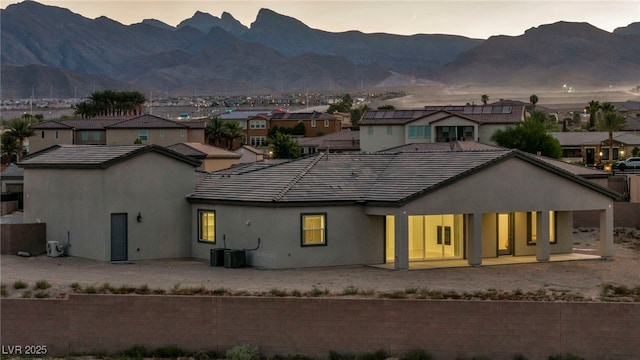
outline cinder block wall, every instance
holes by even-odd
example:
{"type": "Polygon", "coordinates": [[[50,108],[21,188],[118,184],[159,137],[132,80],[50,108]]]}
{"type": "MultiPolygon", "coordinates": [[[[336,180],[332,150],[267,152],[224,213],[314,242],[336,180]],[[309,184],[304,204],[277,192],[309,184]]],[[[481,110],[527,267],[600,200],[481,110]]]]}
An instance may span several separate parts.
{"type": "MultiPolygon", "coordinates": [[[[636,228],[640,227],[640,203],[615,202],[613,203],[614,209],[614,227],[631,227],[636,228]]],[[[573,225],[575,227],[599,227],[600,211],[575,211],[573,225]]]]}
{"type": "Polygon", "coordinates": [[[221,353],[236,345],[249,344],[258,346],[263,355],[292,354],[326,357],[330,350],[346,353],[370,352],[382,349],[395,357],[415,348],[424,349],[436,359],[451,359],[484,355],[492,359],[513,359],[515,353],[530,359],[547,359],[549,355],[570,353],[589,359],[640,359],[640,303],[574,303],[550,302],[395,300],[385,299],[230,297],[115,295],[70,295],[67,300],[1,299],[1,341],[3,346],[22,345],[47,345],[50,356],[98,352],[111,353],[138,345],[151,349],[172,344],[186,350],[214,350],[221,353]]]}

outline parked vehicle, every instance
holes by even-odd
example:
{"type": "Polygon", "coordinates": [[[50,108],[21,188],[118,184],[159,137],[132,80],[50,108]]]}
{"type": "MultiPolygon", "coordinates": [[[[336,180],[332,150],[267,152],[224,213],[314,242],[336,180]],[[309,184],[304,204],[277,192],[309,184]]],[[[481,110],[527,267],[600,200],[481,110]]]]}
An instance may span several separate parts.
{"type": "Polygon", "coordinates": [[[621,169],[619,170],[632,169],[640,169],[640,157],[631,157],[623,161],[618,161],[620,162],[616,163],[616,168],[621,169]]]}

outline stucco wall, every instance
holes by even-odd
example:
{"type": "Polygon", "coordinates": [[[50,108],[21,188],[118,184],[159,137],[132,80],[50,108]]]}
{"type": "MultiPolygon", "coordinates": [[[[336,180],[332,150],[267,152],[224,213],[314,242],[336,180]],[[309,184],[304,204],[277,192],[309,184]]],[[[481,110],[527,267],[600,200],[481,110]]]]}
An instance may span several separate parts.
{"type": "Polygon", "coordinates": [[[66,249],[69,255],[106,261],[110,261],[111,213],[128,213],[128,252],[130,260],[189,256],[190,212],[185,196],[193,191],[195,182],[193,174],[194,168],[189,165],[155,153],[146,153],[104,169],[25,169],[25,203],[24,216],[25,222],[47,222],[47,241],[59,241],[63,245],[71,245],[66,249]],[[139,212],[144,219],[139,224],[135,218],[139,212]]]}
{"type": "Polygon", "coordinates": [[[73,144],[73,130],[57,129],[43,130],[37,129],[39,130],[34,130],[34,135],[29,138],[29,153],[31,154],[56,144],[73,144]],[[58,134],[58,138],[56,138],[56,131],[58,134]],[[44,133],[44,138],[42,137],[42,133],[44,133]]]}
{"type": "Polygon", "coordinates": [[[224,248],[223,237],[225,235],[227,248],[236,249],[252,249],[256,247],[258,238],[262,239],[257,250],[247,252],[247,261],[252,267],[285,268],[384,263],[384,217],[366,216],[360,207],[266,207],[192,204],[192,257],[206,259],[210,259],[210,248],[224,248]],[[301,222],[300,217],[302,213],[322,213],[327,212],[326,222],[327,246],[301,246],[301,222]],[[216,210],[216,244],[198,242],[198,209],[216,210]]]}
{"type": "Polygon", "coordinates": [[[495,145],[495,142],[490,140],[494,133],[498,130],[502,130],[506,129],[507,125],[499,124],[494,125],[492,124],[484,124],[479,127],[479,135],[478,142],[486,144],[495,145]]]}
{"type": "Polygon", "coordinates": [[[404,125],[399,125],[395,126],[389,125],[378,125],[374,126],[370,125],[361,126],[360,135],[360,142],[361,150],[367,152],[373,152],[400,146],[405,144],[405,134],[404,125]],[[387,134],[387,126],[392,127],[392,134],[387,134]],[[372,133],[370,133],[370,128],[374,129],[372,133]]]}
{"type": "MultiPolygon", "coordinates": [[[[189,140],[187,134],[188,130],[185,126],[185,128],[171,128],[163,129],[151,128],[147,129],[147,133],[148,139],[142,143],[144,144],[154,144],[162,146],[168,146],[189,140]]],[[[139,129],[113,129],[111,128],[107,130],[106,141],[106,145],[124,145],[133,144],[139,135],[139,129]]]]}
{"type": "Polygon", "coordinates": [[[436,360],[481,357],[497,360],[512,360],[517,353],[528,359],[546,359],[553,355],[570,354],[589,360],[602,359],[639,359],[640,355],[638,325],[640,321],[640,303],[602,303],[554,302],[397,300],[385,299],[241,297],[70,295],[68,300],[0,299],[1,341],[3,348],[18,345],[47,345],[48,356],[65,356],[82,353],[114,353],[140,344],[150,350],[169,345],[192,351],[215,351],[220,355],[235,345],[248,344],[257,346],[263,356],[284,355],[303,355],[326,358],[331,350],[345,354],[371,352],[383,350],[393,357],[400,357],[412,349],[423,349],[436,360]]]}

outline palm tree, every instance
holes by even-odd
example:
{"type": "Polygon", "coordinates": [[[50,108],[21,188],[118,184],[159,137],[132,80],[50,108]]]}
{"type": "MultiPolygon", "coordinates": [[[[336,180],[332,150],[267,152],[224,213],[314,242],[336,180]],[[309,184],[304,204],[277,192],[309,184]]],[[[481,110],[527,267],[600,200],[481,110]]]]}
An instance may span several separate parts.
{"type": "Polygon", "coordinates": [[[590,115],[588,127],[588,131],[593,131],[595,128],[596,113],[600,110],[601,106],[599,102],[595,100],[591,100],[593,101],[589,101],[588,105],[585,109],[590,115]]]}
{"type": "Polygon", "coordinates": [[[31,127],[31,121],[27,119],[13,119],[7,124],[8,133],[16,139],[18,140],[18,146],[17,161],[19,162],[22,156],[24,149],[24,140],[35,133],[31,127]]]}
{"type": "Polygon", "coordinates": [[[19,144],[18,139],[14,137],[10,132],[6,132],[1,135],[0,140],[1,138],[1,145],[0,143],[1,148],[2,156],[6,156],[9,160],[9,163],[11,163],[14,155],[18,153],[19,144]]]}
{"type": "Polygon", "coordinates": [[[554,125],[553,123],[554,117],[548,116],[545,112],[541,111],[535,111],[535,110],[528,116],[530,117],[526,118],[537,122],[545,127],[545,129],[549,130],[553,129],[554,125]]]}
{"type": "Polygon", "coordinates": [[[535,112],[535,106],[539,100],[538,96],[534,94],[532,94],[529,99],[530,102],[533,106],[535,112]]]}
{"type": "Polygon", "coordinates": [[[223,135],[227,140],[227,149],[231,150],[233,148],[233,144],[236,139],[241,139],[244,135],[243,129],[238,121],[229,121],[224,123],[223,128],[223,135]]]}
{"type": "Polygon", "coordinates": [[[484,105],[486,105],[489,99],[489,96],[485,94],[484,93],[481,97],[481,100],[484,105]]]}
{"type": "Polygon", "coordinates": [[[609,139],[609,160],[612,161],[613,159],[613,132],[622,130],[626,125],[626,119],[621,115],[615,111],[606,111],[601,119],[598,121],[597,126],[598,130],[604,131],[608,131],[609,139]]]}
{"type": "Polygon", "coordinates": [[[215,146],[219,146],[220,139],[224,138],[224,134],[223,121],[218,117],[214,117],[209,120],[207,124],[205,129],[205,133],[207,140],[208,144],[212,144],[215,146]]]}

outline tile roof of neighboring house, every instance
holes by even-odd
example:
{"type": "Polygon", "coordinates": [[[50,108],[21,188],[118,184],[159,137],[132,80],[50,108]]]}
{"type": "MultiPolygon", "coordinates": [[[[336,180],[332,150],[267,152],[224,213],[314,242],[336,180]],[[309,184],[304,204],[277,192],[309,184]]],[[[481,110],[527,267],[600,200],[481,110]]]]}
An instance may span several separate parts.
{"type": "Polygon", "coordinates": [[[634,131],[632,132],[640,131],[640,118],[629,115],[625,116],[626,124],[624,128],[622,129],[625,131],[634,131]]]}
{"type": "Polygon", "coordinates": [[[33,126],[33,130],[58,129],[88,130],[104,130],[104,126],[125,120],[122,118],[98,118],[96,119],[83,119],[61,120],[56,121],[52,120],[43,122],[33,126]]]}
{"type": "MultiPolygon", "coordinates": [[[[525,106],[520,104],[511,105],[447,106],[425,106],[424,109],[410,110],[371,110],[365,111],[359,123],[361,125],[404,125],[426,116],[440,112],[448,113],[477,122],[481,124],[510,124],[520,122],[524,120],[524,116],[525,106]]],[[[440,120],[439,118],[433,122],[440,120]]]]}
{"type": "Polygon", "coordinates": [[[105,126],[105,128],[112,129],[135,128],[135,129],[144,128],[188,128],[189,126],[183,123],[176,121],[166,119],[153,115],[145,114],[130,119],[118,122],[105,126]]]}
{"type": "Polygon", "coordinates": [[[142,115],[138,116],[99,118],[83,119],[61,120],[56,121],[52,120],[43,122],[33,126],[34,130],[57,129],[94,130],[104,130],[107,128],[196,128],[205,128],[207,121],[173,121],[151,115],[142,115]]]}
{"type": "Polygon", "coordinates": [[[233,111],[229,112],[225,112],[217,116],[223,120],[244,120],[250,117],[261,116],[269,116],[272,112],[258,111],[233,111]]]}
{"type": "MultiPolygon", "coordinates": [[[[608,141],[609,136],[607,132],[551,132],[550,134],[560,142],[561,146],[571,146],[594,145],[599,145],[604,141],[608,141]]],[[[613,135],[614,140],[629,145],[640,145],[640,135],[623,132],[614,132],[613,135]]]]}
{"type": "MultiPolygon", "coordinates": [[[[264,153],[264,151],[248,145],[243,145],[241,148],[245,149],[255,154],[259,155],[263,155],[264,153]]],[[[236,150],[237,151],[240,149],[236,150]]]]}
{"type": "Polygon", "coordinates": [[[167,148],[180,153],[184,155],[199,158],[208,158],[231,159],[236,159],[241,157],[241,155],[221,148],[203,144],[199,143],[189,142],[182,143],[178,143],[167,147],[167,148]]]}
{"type": "Polygon", "coordinates": [[[322,203],[331,202],[400,205],[424,194],[433,191],[499,162],[516,157],[616,199],[618,194],[521,151],[507,149],[491,151],[431,151],[425,152],[320,154],[263,168],[235,173],[228,171],[214,173],[201,182],[189,198],[191,202],[234,202],[269,205],[322,203]]]}
{"type": "Polygon", "coordinates": [[[185,156],[176,152],[157,145],[55,145],[35,153],[22,160],[18,165],[24,168],[106,168],[114,164],[144,153],[151,152],[155,152],[195,166],[200,165],[200,161],[185,156]]]}
{"type": "Polygon", "coordinates": [[[12,163],[0,173],[0,177],[3,179],[9,179],[13,180],[18,179],[22,179],[24,174],[23,169],[18,166],[14,163],[12,163]]]}
{"type": "Polygon", "coordinates": [[[275,112],[271,114],[270,119],[273,120],[310,120],[314,119],[319,120],[332,119],[336,119],[336,117],[330,114],[315,111],[311,112],[275,112]]]}
{"type": "Polygon", "coordinates": [[[299,138],[295,138],[300,147],[311,147],[319,149],[340,150],[345,150],[356,151],[360,150],[360,135],[359,131],[353,131],[346,129],[344,130],[317,137],[299,138]]]}
{"type": "Polygon", "coordinates": [[[454,141],[450,142],[420,143],[411,143],[379,151],[382,152],[395,152],[428,151],[444,151],[448,150],[459,151],[486,150],[505,150],[505,148],[481,143],[473,141],[454,141]]]}

